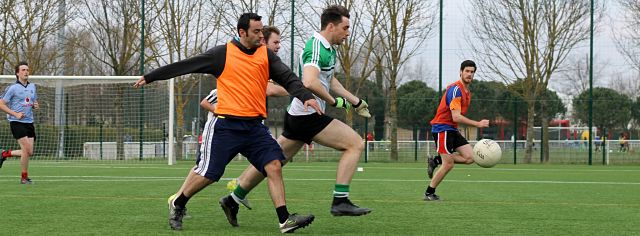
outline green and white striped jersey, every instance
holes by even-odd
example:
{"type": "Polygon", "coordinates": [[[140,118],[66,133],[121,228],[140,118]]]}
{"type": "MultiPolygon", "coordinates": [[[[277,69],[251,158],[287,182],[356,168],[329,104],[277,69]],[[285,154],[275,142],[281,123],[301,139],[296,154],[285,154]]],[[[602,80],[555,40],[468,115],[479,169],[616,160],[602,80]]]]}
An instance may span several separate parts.
{"type": "MultiPolygon", "coordinates": [[[[319,79],[326,90],[330,91],[330,82],[334,75],[336,60],[336,51],[328,41],[322,35],[317,32],[315,32],[312,38],[307,41],[303,50],[300,56],[300,69],[299,77],[303,80],[302,68],[309,66],[314,66],[320,71],[320,75],[319,79]]],[[[296,98],[294,98],[288,112],[291,115],[305,115],[312,114],[316,112],[313,108],[309,107],[307,111],[304,111],[304,107],[303,102],[296,98]]],[[[323,113],[326,108],[326,102],[317,96],[314,95],[323,113]]]]}

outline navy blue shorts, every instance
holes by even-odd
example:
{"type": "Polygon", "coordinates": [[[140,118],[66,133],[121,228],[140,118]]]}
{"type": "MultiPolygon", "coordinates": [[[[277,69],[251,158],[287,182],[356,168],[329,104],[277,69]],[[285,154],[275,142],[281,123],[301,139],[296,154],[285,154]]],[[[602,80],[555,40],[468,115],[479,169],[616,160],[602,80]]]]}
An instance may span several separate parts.
{"type": "Polygon", "coordinates": [[[223,176],[225,168],[230,161],[239,153],[246,157],[249,162],[266,177],[267,175],[264,169],[265,165],[275,160],[281,161],[285,160],[282,150],[276,141],[271,135],[268,129],[259,119],[247,120],[217,117],[215,117],[205,124],[203,135],[203,141],[200,155],[196,166],[194,172],[211,180],[217,181],[223,176]]]}

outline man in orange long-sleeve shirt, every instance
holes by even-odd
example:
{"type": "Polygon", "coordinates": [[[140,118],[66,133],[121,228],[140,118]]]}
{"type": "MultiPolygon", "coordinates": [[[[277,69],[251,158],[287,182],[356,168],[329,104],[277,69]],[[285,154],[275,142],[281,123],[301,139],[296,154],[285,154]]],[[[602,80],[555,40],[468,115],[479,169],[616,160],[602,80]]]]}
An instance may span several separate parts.
{"type": "Polygon", "coordinates": [[[143,76],[134,84],[135,88],[157,80],[164,80],[181,75],[192,73],[206,73],[214,75],[217,79],[218,104],[215,110],[215,119],[211,124],[213,134],[203,138],[203,145],[210,147],[202,152],[197,167],[192,170],[197,174],[187,178],[183,192],[169,203],[169,224],[173,230],[182,230],[182,219],[186,210],[186,205],[190,198],[211,183],[219,181],[224,172],[226,165],[239,153],[246,157],[254,166],[268,178],[269,189],[279,220],[281,233],[288,233],[308,225],[315,219],[313,215],[290,214],[286,208],[282,175],[282,162],[285,158],[280,147],[270,134],[267,127],[261,122],[266,116],[266,87],[270,78],[285,88],[293,96],[305,102],[305,106],[320,109],[313,96],[289,68],[270,50],[260,43],[263,35],[261,31],[263,27],[260,16],[254,13],[245,13],[240,17],[237,27],[239,37],[224,45],[217,46],[202,54],[161,67],[143,76]]]}

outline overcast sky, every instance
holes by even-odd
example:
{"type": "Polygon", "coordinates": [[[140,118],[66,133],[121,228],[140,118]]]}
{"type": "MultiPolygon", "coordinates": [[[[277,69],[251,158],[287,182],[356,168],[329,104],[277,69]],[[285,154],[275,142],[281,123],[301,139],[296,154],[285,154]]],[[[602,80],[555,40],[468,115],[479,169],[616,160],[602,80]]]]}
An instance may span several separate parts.
{"type": "MultiPolygon", "coordinates": [[[[470,48],[462,37],[464,30],[471,29],[466,25],[467,17],[463,14],[473,9],[464,9],[466,0],[446,0],[444,2],[443,17],[443,34],[443,87],[459,79],[459,73],[458,73],[460,62],[471,57],[470,48]]],[[[607,10],[604,20],[604,26],[594,40],[594,63],[606,64],[603,74],[603,78],[594,78],[594,84],[599,85],[607,85],[611,79],[616,78],[621,75],[625,76],[630,76],[629,68],[628,64],[617,50],[611,35],[614,28],[621,25],[621,19],[610,17],[621,15],[620,10],[616,1],[607,1],[607,10]]],[[[438,53],[439,47],[438,30],[436,27],[433,37],[426,41],[426,46],[422,53],[412,63],[419,61],[425,63],[429,76],[436,80],[426,81],[430,86],[437,88],[438,68],[438,53]]],[[[587,41],[575,50],[574,54],[586,57],[589,52],[589,42],[587,41]]],[[[479,59],[474,59],[478,65],[479,72],[476,79],[485,80],[493,80],[482,73],[483,65],[479,59]]],[[[552,83],[557,78],[552,78],[552,83]]],[[[598,64],[593,68],[597,68],[598,64]]]]}

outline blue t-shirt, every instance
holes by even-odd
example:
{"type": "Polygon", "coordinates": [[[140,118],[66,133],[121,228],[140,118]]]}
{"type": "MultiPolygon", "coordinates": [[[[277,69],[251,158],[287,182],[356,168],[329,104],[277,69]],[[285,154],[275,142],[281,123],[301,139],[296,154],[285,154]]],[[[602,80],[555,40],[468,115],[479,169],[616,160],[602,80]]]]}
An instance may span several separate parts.
{"type": "Polygon", "coordinates": [[[8,107],[12,110],[16,112],[20,112],[24,113],[24,117],[22,119],[18,119],[11,115],[7,114],[7,119],[10,121],[15,121],[25,123],[33,123],[34,119],[32,110],[34,102],[37,101],[36,86],[32,83],[27,82],[26,86],[17,81],[12,85],[7,87],[4,92],[0,97],[0,99],[4,100],[8,107]]]}

